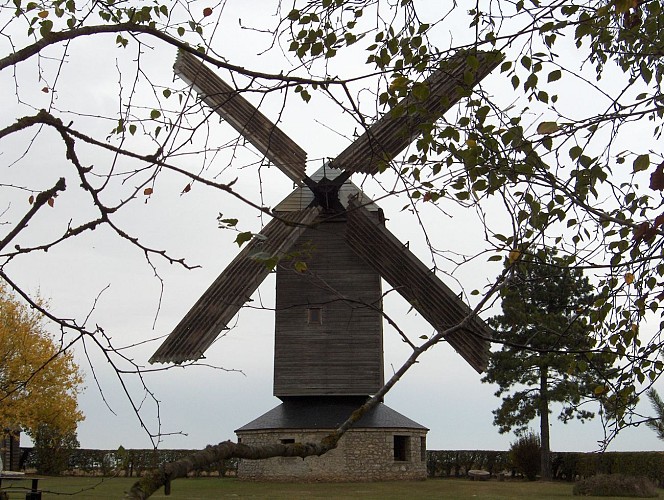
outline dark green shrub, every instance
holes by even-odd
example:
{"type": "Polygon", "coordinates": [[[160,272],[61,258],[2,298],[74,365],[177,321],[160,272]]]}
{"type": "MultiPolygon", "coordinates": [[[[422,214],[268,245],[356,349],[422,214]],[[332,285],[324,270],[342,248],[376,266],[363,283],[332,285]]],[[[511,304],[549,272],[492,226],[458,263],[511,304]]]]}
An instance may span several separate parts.
{"type": "Polygon", "coordinates": [[[639,477],[627,476],[620,474],[611,474],[607,475],[598,475],[579,481],[574,485],[573,492],[574,495],[590,496],[615,496],[649,498],[657,497],[658,493],[653,483],[645,477],[639,477]]]}
{"type": "Polygon", "coordinates": [[[68,468],[69,460],[73,452],[79,445],[75,431],[63,432],[52,426],[44,424],[38,426],[37,430],[30,435],[34,443],[35,458],[37,473],[47,475],[59,475],[68,468]]]}
{"type": "Polygon", "coordinates": [[[519,437],[515,442],[511,444],[510,453],[514,466],[520,472],[529,480],[535,480],[540,470],[540,464],[541,450],[540,437],[531,431],[519,437]]]}

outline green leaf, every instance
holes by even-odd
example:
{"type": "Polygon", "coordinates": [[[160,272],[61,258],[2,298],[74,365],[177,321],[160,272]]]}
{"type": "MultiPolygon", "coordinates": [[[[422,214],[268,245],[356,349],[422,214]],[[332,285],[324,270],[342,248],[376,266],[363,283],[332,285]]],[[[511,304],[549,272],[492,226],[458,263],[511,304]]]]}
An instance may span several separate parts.
{"type": "Polygon", "coordinates": [[[560,79],[562,75],[561,71],[559,70],[555,70],[549,73],[547,81],[550,82],[556,81],[560,79]]]}
{"type": "Polygon", "coordinates": [[[472,55],[469,55],[466,59],[466,65],[472,69],[476,71],[479,67],[479,60],[476,56],[472,55]]]}
{"type": "Polygon", "coordinates": [[[161,113],[159,110],[155,109],[153,109],[150,113],[150,118],[154,120],[158,119],[161,115],[161,113]]]}
{"type": "Polygon", "coordinates": [[[426,100],[430,96],[430,91],[428,85],[421,83],[417,83],[413,85],[411,92],[413,96],[420,101],[426,100]]]}
{"type": "Polygon", "coordinates": [[[244,243],[245,243],[251,240],[253,235],[251,232],[242,232],[237,235],[235,242],[241,247],[244,243]]]}
{"type": "Polygon", "coordinates": [[[51,32],[53,27],[53,22],[50,20],[44,20],[40,22],[40,33],[42,37],[44,37],[48,36],[51,32]]]}
{"type": "Polygon", "coordinates": [[[578,159],[581,154],[582,154],[583,150],[580,146],[573,146],[569,151],[569,155],[572,160],[578,159]]]}
{"type": "Polygon", "coordinates": [[[131,135],[134,135],[137,129],[136,125],[134,124],[130,124],[129,127],[129,131],[131,135]]]}
{"type": "Polygon", "coordinates": [[[646,170],[649,168],[650,164],[649,154],[644,154],[637,156],[633,163],[633,172],[637,172],[646,170]]]}
{"type": "Polygon", "coordinates": [[[551,134],[557,132],[560,128],[556,122],[544,121],[539,124],[537,128],[537,133],[542,135],[546,135],[551,134]]]}
{"type": "Polygon", "coordinates": [[[311,50],[311,55],[314,56],[320,55],[323,51],[324,46],[322,42],[317,42],[312,45],[311,50]]]}
{"type": "Polygon", "coordinates": [[[219,222],[229,227],[235,227],[239,221],[237,218],[227,218],[225,219],[220,219],[219,222]]]}

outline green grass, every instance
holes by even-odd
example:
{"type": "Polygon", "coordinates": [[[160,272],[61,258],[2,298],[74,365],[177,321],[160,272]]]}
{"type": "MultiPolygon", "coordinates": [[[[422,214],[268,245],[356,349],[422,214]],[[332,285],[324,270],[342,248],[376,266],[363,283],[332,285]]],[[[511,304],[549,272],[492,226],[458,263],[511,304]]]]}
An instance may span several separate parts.
{"type": "MultiPolygon", "coordinates": [[[[487,481],[472,481],[465,479],[436,479],[419,482],[341,483],[316,483],[310,484],[241,482],[234,479],[198,478],[173,481],[171,495],[167,498],[162,491],[151,497],[157,499],[186,499],[251,498],[284,499],[333,498],[392,499],[452,499],[485,500],[581,498],[572,496],[572,484],[555,482],[487,481]]],[[[62,500],[68,498],[77,500],[120,499],[135,480],[126,478],[48,477],[39,482],[44,492],[43,500],[62,500]]],[[[25,496],[15,493],[9,499],[25,498],[25,496]]],[[[618,497],[603,497],[604,500],[610,500],[618,497]]],[[[15,485],[25,486],[24,482],[15,485]]]]}

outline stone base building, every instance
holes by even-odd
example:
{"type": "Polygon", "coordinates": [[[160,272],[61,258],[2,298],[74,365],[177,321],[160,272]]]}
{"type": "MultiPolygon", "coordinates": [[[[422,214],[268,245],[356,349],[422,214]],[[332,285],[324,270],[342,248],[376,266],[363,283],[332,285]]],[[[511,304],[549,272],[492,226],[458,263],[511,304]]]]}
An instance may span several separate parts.
{"type": "MultiPolygon", "coordinates": [[[[426,480],[426,436],[428,429],[395,411],[383,404],[379,404],[341,438],[337,448],[320,457],[279,457],[263,460],[241,460],[238,471],[238,477],[245,480],[264,481],[357,481],[426,480]]],[[[293,398],[284,402],[255,420],[236,430],[239,442],[249,445],[302,442],[318,442],[341,424],[356,409],[364,402],[366,398],[293,398]]]]}

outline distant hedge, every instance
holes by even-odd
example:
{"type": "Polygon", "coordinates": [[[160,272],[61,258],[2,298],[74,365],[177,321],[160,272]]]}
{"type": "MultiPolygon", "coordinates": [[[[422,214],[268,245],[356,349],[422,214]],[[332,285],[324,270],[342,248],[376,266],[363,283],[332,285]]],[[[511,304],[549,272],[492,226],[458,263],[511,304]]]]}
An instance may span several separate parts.
{"type": "MultiPolygon", "coordinates": [[[[594,453],[564,452],[552,452],[552,475],[553,479],[572,481],[579,478],[585,478],[600,474],[623,474],[628,476],[647,477],[661,487],[664,486],[664,452],[616,452],[594,453]]],[[[474,450],[428,450],[427,455],[428,477],[464,477],[469,469],[480,469],[488,471],[494,477],[501,473],[514,476],[514,468],[508,451],[474,450]]]]}
{"type": "Polygon", "coordinates": [[[558,479],[573,480],[577,478],[585,478],[599,474],[621,474],[629,476],[646,477],[654,482],[660,487],[664,486],[664,452],[621,452],[587,453],[560,452],[552,454],[553,477],[558,479]]]}
{"type": "MultiPolygon", "coordinates": [[[[200,450],[138,449],[126,449],[122,448],[115,450],[77,449],[72,451],[69,461],[68,470],[63,474],[79,474],[108,476],[117,474],[130,477],[140,475],[143,471],[153,469],[163,463],[175,461],[186,457],[200,450]]],[[[198,472],[197,475],[235,476],[237,472],[238,459],[227,459],[220,463],[213,464],[198,472]]],[[[20,465],[21,469],[30,469],[35,467],[36,454],[33,452],[33,448],[22,448],[22,456],[20,465]]]]}
{"type": "MultiPolygon", "coordinates": [[[[600,474],[623,474],[628,476],[647,477],[659,486],[664,488],[664,452],[612,452],[600,453],[552,452],[552,475],[554,479],[571,481],[600,474]]],[[[121,448],[117,450],[76,449],[71,454],[67,474],[83,474],[136,476],[163,463],[175,461],[187,456],[199,450],[160,450],[142,449],[134,450],[121,448]]],[[[467,471],[474,469],[486,470],[494,477],[503,474],[510,476],[515,474],[509,451],[479,450],[428,450],[427,455],[427,471],[429,477],[462,477],[467,475],[467,471]]],[[[238,459],[228,459],[220,463],[214,464],[202,470],[197,474],[206,475],[232,476],[237,475],[238,459]]],[[[32,448],[21,448],[22,454],[20,468],[30,469],[35,467],[35,455],[32,448]]]]}
{"type": "Polygon", "coordinates": [[[468,470],[479,469],[489,471],[493,477],[505,471],[511,471],[512,467],[509,451],[471,450],[427,450],[427,471],[429,477],[458,477],[465,476],[468,470]]]}

